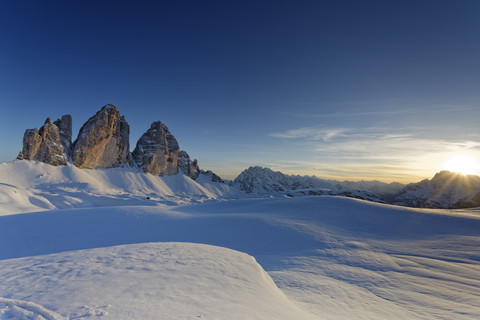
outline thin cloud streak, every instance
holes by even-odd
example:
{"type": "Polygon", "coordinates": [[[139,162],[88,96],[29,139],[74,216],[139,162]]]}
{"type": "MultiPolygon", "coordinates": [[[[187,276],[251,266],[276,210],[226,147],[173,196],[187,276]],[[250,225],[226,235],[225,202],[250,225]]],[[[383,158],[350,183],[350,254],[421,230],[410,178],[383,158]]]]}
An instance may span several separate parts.
{"type": "Polygon", "coordinates": [[[343,136],[348,130],[343,128],[325,129],[320,129],[312,127],[306,127],[302,128],[293,130],[289,130],[285,132],[281,133],[271,133],[270,136],[272,137],[290,139],[295,139],[304,138],[312,140],[318,140],[329,141],[336,137],[343,136]]]}
{"type": "MultiPolygon", "coordinates": [[[[296,146],[300,145],[312,154],[312,158],[308,163],[308,167],[303,167],[306,163],[302,161],[290,161],[290,166],[309,174],[316,173],[322,177],[340,178],[344,177],[353,179],[363,177],[392,181],[396,179],[400,182],[409,182],[423,178],[427,178],[441,170],[444,162],[455,155],[465,154],[480,160],[480,142],[468,140],[451,140],[443,138],[434,139],[424,138],[421,132],[387,132],[386,129],[370,128],[356,131],[339,128],[322,129],[307,127],[281,133],[271,134],[270,136],[283,139],[287,142],[296,146]],[[329,136],[328,133],[336,133],[329,136]]],[[[277,162],[280,168],[282,162],[277,162]]],[[[284,167],[287,171],[290,167],[284,167]]]]}

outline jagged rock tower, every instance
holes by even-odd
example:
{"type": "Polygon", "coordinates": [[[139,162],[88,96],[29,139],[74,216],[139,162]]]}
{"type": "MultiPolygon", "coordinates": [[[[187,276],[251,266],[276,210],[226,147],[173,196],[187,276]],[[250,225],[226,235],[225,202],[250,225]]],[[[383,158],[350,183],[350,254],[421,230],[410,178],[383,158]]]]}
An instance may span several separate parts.
{"type": "Polygon", "coordinates": [[[186,151],[180,150],[178,156],[178,167],[184,174],[188,175],[191,179],[196,179],[200,173],[200,169],[198,165],[198,161],[196,159],[192,161],[191,161],[190,157],[186,151]]]}
{"type": "Polygon", "coordinates": [[[177,141],[164,124],[158,121],[152,123],[150,128],[144,133],[138,141],[132,155],[135,162],[144,172],[153,174],[154,175],[173,175],[178,173],[178,162],[179,146],[177,141]]]}
{"type": "Polygon", "coordinates": [[[78,137],[73,145],[72,152],[72,160],[74,165],[80,168],[87,168],[91,169],[98,168],[106,168],[121,167],[127,164],[131,164],[131,158],[129,150],[129,126],[124,117],[125,116],[121,116],[115,105],[108,104],[102,108],[81,127],[78,137]]]}
{"type": "Polygon", "coordinates": [[[75,166],[88,169],[121,167],[135,164],[146,173],[160,176],[177,174],[180,170],[191,178],[196,179],[201,174],[205,174],[213,181],[224,181],[211,171],[205,172],[199,168],[197,160],[191,160],[187,152],[179,150],[179,144],[166,126],[159,121],[153,122],[150,127],[140,138],[132,154],[129,150],[129,126],[124,116],[121,116],[115,105],[108,104],[103,107],[82,126],[74,143],[72,145],[72,119],[71,115],[64,115],[53,123],[49,117],[40,129],[26,129],[23,140],[23,149],[16,159],[36,160],[53,165],[66,165],[70,159],[75,166]]]}
{"type": "MultiPolygon", "coordinates": [[[[57,166],[58,165],[67,165],[69,149],[65,149],[63,143],[64,142],[59,132],[59,127],[55,124],[61,122],[61,120],[57,120],[54,124],[50,118],[47,118],[44,125],[39,129],[26,129],[23,140],[23,149],[19,157],[28,160],[36,160],[57,166]]],[[[63,130],[65,137],[68,136],[69,131],[71,136],[71,127],[65,126],[64,125],[63,130]]],[[[62,119],[70,117],[69,115],[61,117],[62,119]]]]}
{"type": "Polygon", "coordinates": [[[67,114],[68,115],[64,115],[59,119],[58,119],[53,123],[58,127],[59,131],[60,141],[63,147],[66,157],[69,158],[71,150],[72,144],[72,119],[71,115],[67,114]]]}

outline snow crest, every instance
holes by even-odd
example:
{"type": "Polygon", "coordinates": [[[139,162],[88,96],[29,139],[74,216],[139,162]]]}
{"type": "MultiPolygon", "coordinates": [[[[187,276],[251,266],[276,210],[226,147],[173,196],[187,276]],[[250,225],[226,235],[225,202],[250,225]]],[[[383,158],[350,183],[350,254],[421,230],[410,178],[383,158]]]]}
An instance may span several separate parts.
{"type": "Polygon", "coordinates": [[[0,320],[67,320],[67,319],[48,309],[40,305],[30,301],[25,301],[0,297],[0,320]]]}

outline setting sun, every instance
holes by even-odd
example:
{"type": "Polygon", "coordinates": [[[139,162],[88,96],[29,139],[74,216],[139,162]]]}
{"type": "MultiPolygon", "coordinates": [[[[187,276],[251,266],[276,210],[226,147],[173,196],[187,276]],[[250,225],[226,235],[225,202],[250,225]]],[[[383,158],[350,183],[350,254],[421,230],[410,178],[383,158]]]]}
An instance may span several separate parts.
{"type": "Polygon", "coordinates": [[[446,161],[443,166],[443,169],[453,172],[456,172],[464,174],[477,174],[479,167],[478,163],[472,158],[467,156],[455,156],[446,161]]]}

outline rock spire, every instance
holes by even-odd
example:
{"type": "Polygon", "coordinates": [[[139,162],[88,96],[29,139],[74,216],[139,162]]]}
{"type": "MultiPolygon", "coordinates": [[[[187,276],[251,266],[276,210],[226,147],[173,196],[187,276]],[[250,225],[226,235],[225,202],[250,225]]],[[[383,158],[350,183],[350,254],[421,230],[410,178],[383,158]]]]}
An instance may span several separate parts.
{"type": "Polygon", "coordinates": [[[192,161],[191,161],[190,157],[186,151],[180,150],[178,156],[178,166],[181,171],[186,175],[193,179],[196,179],[200,173],[200,169],[198,165],[198,161],[196,159],[192,161]]]}
{"type": "Polygon", "coordinates": [[[52,122],[51,118],[47,118],[43,126],[39,129],[27,129],[24,134],[23,141],[23,148],[19,157],[28,160],[36,160],[57,166],[58,165],[65,165],[68,161],[68,150],[65,150],[62,144],[58,127],[52,122]]]}
{"type": "Polygon", "coordinates": [[[158,121],[152,123],[150,128],[144,133],[138,141],[132,155],[135,162],[144,172],[153,174],[154,175],[173,175],[178,173],[178,164],[179,146],[177,141],[164,124],[158,121]]]}
{"type": "Polygon", "coordinates": [[[131,158],[129,150],[129,126],[124,117],[125,116],[121,116],[115,105],[108,104],[102,108],[81,127],[78,137],[73,145],[72,154],[72,160],[74,165],[80,168],[90,168],[88,169],[121,167],[127,164],[131,164],[131,158]]]}

